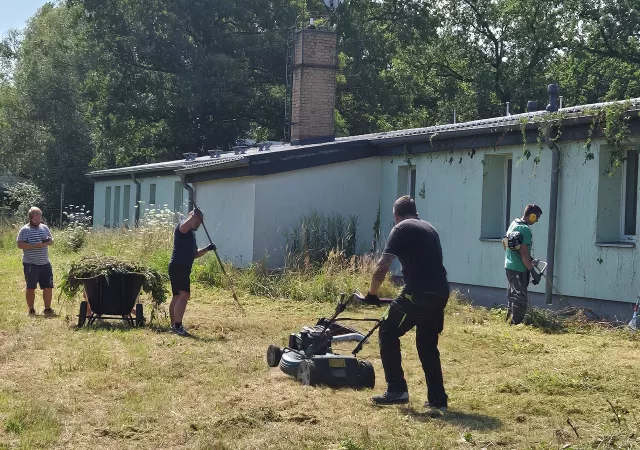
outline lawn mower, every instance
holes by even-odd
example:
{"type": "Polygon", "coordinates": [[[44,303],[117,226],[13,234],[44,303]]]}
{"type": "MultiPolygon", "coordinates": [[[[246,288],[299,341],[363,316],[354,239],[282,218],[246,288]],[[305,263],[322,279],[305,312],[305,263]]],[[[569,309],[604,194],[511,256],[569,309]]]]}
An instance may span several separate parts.
{"type": "MultiPolygon", "coordinates": [[[[360,387],[373,388],[375,384],[375,372],[371,362],[357,359],[356,355],[380,324],[381,319],[364,319],[344,318],[338,319],[338,315],[342,313],[350,302],[357,301],[364,302],[364,297],[357,291],[345,300],[346,295],[342,293],[332,317],[319,319],[315,326],[303,327],[301,331],[290,335],[287,347],[281,348],[275,345],[270,345],[267,350],[267,362],[270,367],[279,366],[284,373],[294,377],[304,385],[314,386],[319,384],[337,387],[360,387]],[[359,342],[350,355],[346,355],[333,353],[332,342],[353,341],[359,342]],[[338,323],[347,321],[358,321],[375,322],[375,326],[365,335],[351,328],[338,323]]],[[[381,299],[382,304],[391,303],[391,299],[381,299]]]]}

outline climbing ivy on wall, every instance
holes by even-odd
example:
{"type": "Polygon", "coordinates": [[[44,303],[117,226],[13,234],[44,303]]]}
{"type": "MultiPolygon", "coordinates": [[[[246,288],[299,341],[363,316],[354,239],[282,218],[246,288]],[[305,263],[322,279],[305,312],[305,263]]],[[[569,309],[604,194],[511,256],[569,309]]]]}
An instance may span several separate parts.
{"type": "MultiPolygon", "coordinates": [[[[628,113],[632,106],[631,101],[616,103],[596,108],[591,108],[583,111],[583,116],[591,117],[587,139],[584,146],[585,152],[585,162],[595,159],[595,157],[591,149],[594,136],[603,136],[610,150],[609,166],[607,170],[609,174],[613,175],[626,159],[626,154],[636,143],[632,137],[629,128],[629,121],[633,114],[628,113]]],[[[538,131],[536,143],[538,152],[534,159],[534,168],[540,161],[545,144],[555,143],[560,139],[563,133],[564,122],[568,119],[576,117],[563,112],[557,112],[536,116],[530,119],[524,118],[520,120],[520,128],[523,145],[523,153],[521,158],[530,159],[532,155],[531,151],[527,144],[526,131],[530,124],[534,124],[538,131]]]]}

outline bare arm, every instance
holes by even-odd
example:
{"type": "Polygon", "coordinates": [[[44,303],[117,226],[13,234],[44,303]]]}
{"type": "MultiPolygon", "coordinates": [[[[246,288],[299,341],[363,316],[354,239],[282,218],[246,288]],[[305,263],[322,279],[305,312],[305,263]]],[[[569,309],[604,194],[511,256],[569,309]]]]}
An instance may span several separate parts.
{"type": "Polygon", "coordinates": [[[195,255],[195,258],[199,258],[206,254],[209,250],[205,249],[207,248],[201,248],[203,249],[198,249],[195,255]]]}
{"type": "Polygon", "coordinates": [[[524,244],[522,244],[519,251],[522,260],[528,270],[530,270],[533,268],[533,264],[530,256],[529,251],[528,245],[524,244]]]}
{"type": "Polygon", "coordinates": [[[50,244],[48,242],[42,243],[31,244],[27,242],[23,242],[19,241],[17,243],[18,248],[22,250],[29,250],[42,248],[48,245],[50,244]]]}
{"type": "Polygon", "coordinates": [[[380,259],[377,263],[376,268],[373,273],[369,290],[369,293],[373,295],[377,295],[378,290],[383,283],[389,270],[392,263],[395,258],[394,255],[387,254],[383,254],[380,259]]]}
{"type": "Polygon", "coordinates": [[[195,219],[193,215],[191,215],[179,226],[179,231],[184,234],[188,233],[193,227],[192,224],[195,219]]]}

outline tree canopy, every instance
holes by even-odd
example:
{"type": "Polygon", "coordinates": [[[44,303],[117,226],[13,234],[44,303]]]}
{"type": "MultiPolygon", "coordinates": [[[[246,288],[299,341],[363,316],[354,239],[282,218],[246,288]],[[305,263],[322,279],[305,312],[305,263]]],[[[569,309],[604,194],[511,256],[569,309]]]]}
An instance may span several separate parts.
{"type": "Polygon", "coordinates": [[[508,101],[512,112],[523,112],[529,99],[545,104],[547,83],[558,82],[567,105],[640,97],[640,0],[456,0],[346,0],[335,12],[325,8],[320,0],[69,0],[44,4],[22,30],[12,30],[0,40],[0,168],[30,179],[43,191],[46,206],[56,206],[63,183],[67,203],[88,205],[91,201],[90,183],[83,174],[90,170],[178,158],[185,152],[229,147],[239,138],[278,140],[283,138],[286,45],[292,28],[313,17],[339,33],[339,66],[336,114],[339,135],[350,135],[452,122],[454,108],[459,122],[502,115],[508,101]]]}

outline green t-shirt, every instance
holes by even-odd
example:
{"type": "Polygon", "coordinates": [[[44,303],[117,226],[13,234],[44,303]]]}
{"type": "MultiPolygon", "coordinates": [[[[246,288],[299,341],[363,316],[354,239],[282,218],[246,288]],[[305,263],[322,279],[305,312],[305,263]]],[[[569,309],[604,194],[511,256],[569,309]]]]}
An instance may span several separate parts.
{"type": "MultiPolygon", "coordinates": [[[[519,272],[527,272],[528,270],[522,260],[521,256],[518,251],[514,251],[507,248],[505,258],[505,268],[508,269],[519,272]]],[[[528,245],[530,255],[532,248],[532,234],[529,226],[524,222],[519,219],[515,219],[510,225],[507,234],[511,232],[518,231],[522,234],[523,239],[522,244],[528,245]]]]}

